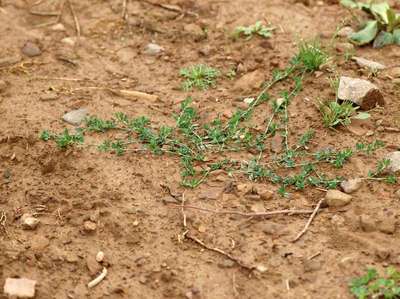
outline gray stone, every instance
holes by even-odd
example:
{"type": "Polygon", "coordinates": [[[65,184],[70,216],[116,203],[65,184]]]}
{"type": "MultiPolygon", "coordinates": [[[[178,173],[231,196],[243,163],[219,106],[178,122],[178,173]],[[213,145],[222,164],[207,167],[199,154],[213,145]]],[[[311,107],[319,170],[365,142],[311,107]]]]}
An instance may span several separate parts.
{"type": "Polygon", "coordinates": [[[7,278],[5,282],[4,289],[4,294],[8,295],[11,298],[34,298],[35,296],[35,286],[37,282],[34,280],[29,279],[25,278],[7,278]]]}
{"type": "Polygon", "coordinates": [[[326,194],[325,199],[326,204],[330,207],[341,207],[346,205],[350,203],[352,199],[352,196],[337,190],[328,190],[326,194]]]}
{"type": "Polygon", "coordinates": [[[361,79],[342,76],[340,79],[338,91],[338,100],[346,100],[350,101],[359,106],[363,109],[368,110],[373,108],[377,105],[383,106],[385,104],[383,96],[381,92],[376,85],[366,80],[361,79]]]}
{"type": "Polygon", "coordinates": [[[81,124],[81,123],[85,118],[87,116],[88,112],[86,108],[79,108],[81,109],[73,110],[65,114],[64,115],[62,118],[64,121],[70,124],[75,125],[77,126],[81,124]]]}
{"type": "Polygon", "coordinates": [[[370,69],[372,71],[377,71],[382,70],[386,68],[386,66],[380,63],[363,58],[354,56],[352,59],[353,60],[361,67],[370,69]]]}
{"type": "Polygon", "coordinates": [[[152,43],[150,43],[146,45],[145,50],[144,52],[149,55],[157,55],[164,51],[164,48],[158,45],[159,44],[152,43]]]}
{"type": "Polygon", "coordinates": [[[351,179],[344,181],[342,181],[340,186],[345,193],[352,193],[356,191],[361,187],[362,183],[362,179],[358,178],[354,178],[356,179],[351,179]]]}
{"type": "Polygon", "coordinates": [[[396,172],[400,170],[400,151],[396,151],[391,153],[390,153],[385,156],[385,159],[388,159],[390,162],[389,166],[387,168],[388,171],[392,172],[396,172]]]}
{"type": "Polygon", "coordinates": [[[29,57],[33,57],[41,55],[42,51],[40,49],[38,45],[32,42],[29,41],[25,43],[25,44],[22,48],[22,53],[27,56],[29,57]]]}

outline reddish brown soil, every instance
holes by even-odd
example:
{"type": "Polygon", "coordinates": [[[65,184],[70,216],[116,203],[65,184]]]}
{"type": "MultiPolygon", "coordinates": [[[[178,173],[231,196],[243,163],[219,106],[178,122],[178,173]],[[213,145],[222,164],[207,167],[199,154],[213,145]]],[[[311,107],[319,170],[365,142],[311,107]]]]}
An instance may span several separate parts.
{"type": "MultiPolygon", "coordinates": [[[[326,46],[342,20],[352,20],[349,12],[329,1],[309,6],[287,0],[258,0],[210,1],[173,0],[161,2],[178,5],[184,10],[198,15],[186,14],[181,17],[175,12],[140,1],[128,1],[128,21],[121,20],[122,1],[72,1],[82,29],[81,43],[73,47],[61,43],[62,38],[75,35],[74,23],[66,8],[62,20],[67,32],[60,32],[38,25],[55,19],[29,14],[29,5],[35,1],[3,0],[0,9],[0,59],[21,58],[16,63],[0,66],[0,78],[9,84],[0,95],[0,209],[7,217],[0,229],[0,286],[9,277],[27,277],[38,281],[36,298],[202,298],[351,298],[347,285],[349,280],[370,265],[380,268],[389,265],[400,265],[399,229],[394,233],[362,232],[358,220],[360,215],[368,215],[375,219],[396,221],[400,211],[400,204],[394,193],[398,187],[377,182],[367,182],[355,194],[351,204],[341,209],[326,209],[316,217],[308,232],[296,243],[290,242],[308,220],[306,215],[275,216],[269,219],[252,219],[231,215],[217,215],[194,210],[186,210],[188,226],[192,235],[209,245],[223,250],[247,265],[264,266],[267,271],[248,270],[188,239],[178,242],[183,231],[181,210],[162,203],[169,195],[161,185],[168,185],[174,193],[185,193],[186,204],[217,210],[232,209],[248,212],[255,201],[238,192],[223,193],[224,188],[231,184],[252,184],[240,173],[230,177],[224,173],[214,176],[192,191],[180,187],[180,171],[178,158],[140,153],[129,153],[123,156],[101,153],[94,148],[61,151],[53,144],[38,140],[39,133],[44,129],[59,131],[68,126],[61,119],[62,114],[74,108],[87,107],[92,115],[110,118],[114,112],[123,111],[131,116],[148,115],[156,124],[171,123],[171,115],[188,94],[180,90],[179,68],[196,63],[206,63],[225,71],[240,64],[238,77],[256,69],[262,71],[268,79],[273,68],[284,67],[296,50],[295,40],[319,36],[326,46]],[[232,41],[229,35],[236,26],[252,24],[258,20],[266,20],[278,27],[272,38],[232,41]],[[159,102],[132,101],[94,89],[78,88],[96,86],[138,90],[159,95],[159,102]],[[100,249],[105,252],[106,280],[89,291],[86,286],[98,270],[93,258],[100,249]],[[28,232],[21,227],[19,216],[26,212],[37,213],[40,223],[37,229],[28,232]],[[21,54],[21,47],[28,40],[38,43],[44,53],[29,59],[21,54]],[[166,49],[161,56],[149,56],[144,53],[144,46],[152,40],[166,49]],[[183,27],[189,24],[196,24],[208,30],[207,38],[201,39],[183,27]],[[209,190],[222,193],[218,200],[200,199],[199,194],[209,190]],[[83,223],[90,219],[98,224],[93,233],[85,232],[83,223]],[[55,100],[41,101],[41,97],[50,91],[58,95],[55,100]],[[272,223],[280,226],[270,234],[263,233],[272,223]],[[57,80],[53,78],[89,79],[85,81],[57,80]],[[60,54],[75,63],[59,59],[60,54]]],[[[374,132],[373,137],[358,136],[347,130],[332,131],[323,127],[319,113],[311,102],[303,99],[333,98],[328,79],[329,73],[324,72],[320,77],[307,77],[302,91],[290,106],[290,131],[294,140],[308,128],[316,130],[318,136],[310,148],[354,146],[357,141],[371,142],[377,138],[390,145],[370,156],[355,156],[342,170],[334,171],[328,167],[327,174],[364,177],[377,161],[399,144],[399,134],[377,130],[376,121],[382,119],[384,126],[400,127],[399,89],[383,75],[370,79],[382,89],[386,102],[385,108],[373,111],[367,129],[374,132]]],[[[215,90],[189,92],[205,120],[227,111],[233,111],[240,105],[239,94],[232,91],[233,81],[221,77],[215,90]]],[[[309,189],[304,192],[293,192],[290,200],[278,197],[261,203],[266,210],[290,208],[311,209],[325,193],[319,190],[309,189]]],[[[395,46],[377,50],[368,47],[357,50],[357,54],[391,66],[400,60],[400,49],[395,46]]],[[[353,62],[339,59],[338,74],[367,78],[368,74],[359,70],[353,62]]],[[[46,1],[34,10],[55,11],[61,1],[46,1]]],[[[261,124],[268,112],[260,105],[253,121],[261,124]]],[[[254,95],[258,91],[254,90],[241,95],[254,95]]]]}

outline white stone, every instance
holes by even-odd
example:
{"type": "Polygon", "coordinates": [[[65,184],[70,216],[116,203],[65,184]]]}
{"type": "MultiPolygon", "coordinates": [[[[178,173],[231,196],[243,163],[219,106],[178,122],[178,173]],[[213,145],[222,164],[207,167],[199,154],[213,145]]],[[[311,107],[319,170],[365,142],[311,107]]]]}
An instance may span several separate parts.
{"type": "Polygon", "coordinates": [[[145,53],[149,55],[157,55],[163,51],[165,49],[157,44],[153,43],[148,43],[150,44],[147,44],[145,49],[145,53]]]}
{"type": "Polygon", "coordinates": [[[26,213],[22,215],[21,220],[22,225],[24,229],[30,230],[34,230],[38,225],[40,221],[39,219],[28,213],[26,213]]]}
{"type": "Polygon", "coordinates": [[[10,297],[25,298],[34,298],[35,294],[35,286],[37,282],[34,280],[32,280],[24,278],[7,278],[5,282],[4,289],[4,293],[10,297]]]}
{"type": "Polygon", "coordinates": [[[371,71],[375,71],[382,70],[386,68],[386,66],[380,63],[360,57],[355,56],[351,58],[361,67],[370,69],[371,71]]]}
{"type": "Polygon", "coordinates": [[[391,172],[396,172],[400,170],[400,151],[396,151],[386,155],[385,159],[388,159],[390,162],[389,166],[386,168],[391,172]]]}
{"type": "Polygon", "coordinates": [[[62,119],[66,122],[73,125],[80,125],[83,120],[84,120],[88,113],[87,109],[85,108],[81,108],[79,109],[71,111],[63,115],[62,119]]]}

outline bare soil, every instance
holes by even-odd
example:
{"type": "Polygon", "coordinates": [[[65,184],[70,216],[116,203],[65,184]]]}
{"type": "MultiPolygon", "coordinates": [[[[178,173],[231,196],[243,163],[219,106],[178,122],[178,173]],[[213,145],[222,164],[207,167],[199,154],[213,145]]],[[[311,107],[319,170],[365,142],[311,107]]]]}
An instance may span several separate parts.
{"type": "MultiPolygon", "coordinates": [[[[179,159],[165,155],[159,156],[141,152],[131,152],[121,156],[98,152],[95,147],[75,148],[63,152],[53,144],[41,141],[38,136],[43,129],[62,131],[65,127],[74,128],[61,120],[63,113],[85,106],[92,115],[108,118],[120,110],[131,116],[147,115],[156,125],[173,122],[171,115],[179,109],[179,103],[190,94],[205,121],[212,119],[219,113],[228,115],[243,104],[243,96],[255,96],[259,90],[234,91],[232,87],[242,75],[258,70],[269,80],[273,69],[285,66],[296,51],[296,40],[318,36],[324,45],[329,45],[340,22],[354,24],[351,14],[333,1],[319,1],[247,0],[217,1],[205,0],[127,1],[127,20],[122,19],[123,1],[71,1],[81,28],[81,40],[73,46],[60,40],[77,35],[74,21],[66,6],[61,19],[65,32],[41,25],[57,18],[29,14],[29,8],[36,1],[2,0],[0,7],[0,78],[8,83],[0,93],[0,214],[5,213],[0,228],[0,286],[9,277],[26,277],[37,281],[37,298],[351,298],[347,285],[351,278],[363,272],[366,266],[383,267],[400,264],[399,200],[395,195],[398,186],[367,180],[348,206],[338,209],[325,209],[317,215],[306,234],[296,243],[290,242],[307,222],[309,215],[279,215],[267,218],[255,218],[204,212],[194,209],[184,209],[190,234],[207,245],[209,249],[188,238],[182,239],[183,228],[181,208],[164,202],[174,200],[164,186],[168,186],[173,194],[185,194],[185,204],[215,210],[232,210],[250,212],[255,203],[268,211],[291,208],[312,209],[325,194],[316,188],[292,192],[289,200],[276,195],[270,200],[262,201],[246,197],[234,186],[263,184],[275,192],[278,187],[266,182],[252,183],[241,173],[229,177],[224,171],[214,175],[194,190],[181,187],[179,159]],[[188,93],[180,90],[179,68],[203,62],[226,72],[233,67],[239,71],[234,81],[221,76],[216,88],[188,93]],[[236,26],[253,24],[258,20],[265,20],[278,27],[270,39],[232,40],[230,34],[236,26]],[[88,86],[136,90],[160,96],[158,101],[133,101],[88,86]],[[361,230],[359,218],[362,214],[381,222],[397,225],[397,231],[378,229],[370,233],[361,230]],[[93,258],[101,249],[105,254],[103,265],[109,270],[106,279],[90,291],[86,286],[102,268],[93,258]],[[41,221],[35,230],[24,230],[19,217],[24,213],[34,213],[41,221]],[[42,52],[39,56],[28,58],[20,50],[28,40],[38,44],[42,52]],[[161,55],[151,56],[143,51],[149,42],[154,42],[166,49],[161,55]],[[89,220],[97,224],[94,231],[85,230],[84,222],[89,220]],[[237,262],[209,248],[217,248],[231,255],[237,262]],[[207,28],[207,36],[203,36],[195,30],[207,28]],[[257,267],[251,271],[242,265],[257,267]],[[174,11],[179,7],[184,13],[174,11]],[[163,7],[156,4],[171,4],[163,7]]],[[[383,74],[372,77],[353,62],[343,59],[343,53],[338,53],[338,74],[370,79],[383,91],[386,107],[371,112],[372,118],[361,125],[354,123],[349,129],[327,130],[312,100],[334,98],[328,72],[305,78],[303,91],[294,99],[289,109],[291,138],[295,139],[312,127],[317,135],[310,149],[354,147],[357,142],[385,141],[387,146],[371,155],[354,156],[341,170],[326,169],[327,174],[348,177],[364,177],[385,154],[396,149],[400,140],[399,133],[378,129],[383,126],[400,128],[399,88],[383,74]]],[[[356,49],[358,55],[392,66],[399,62],[400,47],[390,46],[379,50],[368,47],[356,49]]],[[[40,12],[59,11],[61,1],[43,1],[33,9],[40,12]]],[[[268,105],[262,104],[253,116],[255,126],[262,125],[268,111],[268,105]]],[[[98,137],[94,134],[88,141],[96,143],[98,137]]],[[[241,155],[248,160],[249,152],[241,155]]],[[[345,42],[340,38],[332,43],[345,42]]]]}

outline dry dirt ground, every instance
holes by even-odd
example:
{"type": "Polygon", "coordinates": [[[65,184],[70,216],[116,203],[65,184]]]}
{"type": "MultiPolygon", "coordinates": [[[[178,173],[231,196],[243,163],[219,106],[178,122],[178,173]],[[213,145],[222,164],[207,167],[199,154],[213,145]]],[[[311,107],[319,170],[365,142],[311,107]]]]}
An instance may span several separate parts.
{"type": "MultiPolygon", "coordinates": [[[[287,0],[249,0],[217,1],[205,0],[127,1],[127,20],[122,19],[123,1],[71,1],[81,28],[81,40],[73,46],[60,40],[77,35],[74,21],[67,6],[60,21],[65,27],[65,32],[44,24],[57,18],[29,14],[31,0],[2,0],[0,8],[0,79],[6,82],[0,94],[0,212],[3,216],[0,228],[0,286],[9,277],[26,277],[37,281],[37,298],[351,298],[347,285],[351,278],[363,272],[368,265],[380,268],[400,264],[399,253],[400,231],[397,227],[400,205],[395,193],[397,186],[373,181],[366,182],[355,194],[351,204],[339,209],[325,209],[316,217],[307,233],[296,243],[290,242],[307,221],[309,215],[279,215],[268,218],[253,218],[204,212],[194,209],[184,209],[190,234],[205,244],[209,249],[190,239],[182,238],[183,226],[181,209],[164,202],[173,200],[164,186],[168,186],[173,194],[185,194],[185,204],[215,210],[251,211],[254,205],[267,211],[289,208],[312,209],[324,194],[321,190],[292,191],[289,199],[276,195],[265,202],[254,196],[247,197],[234,187],[241,184],[255,185],[240,173],[229,176],[221,170],[195,189],[186,189],[180,186],[179,158],[131,151],[122,156],[98,152],[94,147],[74,148],[64,151],[38,138],[43,129],[58,131],[74,128],[60,119],[65,112],[85,106],[91,115],[108,118],[120,110],[131,116],[147,115],[156,125],[171,122],[171,115],[186,96],[191,95],[204,120],[214,118],[218,113],[228,115],[242,104],[243,97],[257,94],[257,89],[239,93],[231,90],[237,79],[257,69],[269,80],[273,68],[284,67],[295,52],[297,39],[318,36],[324,45],[330,44],[336,28],[344,22],[352,22],[351,14],[333,1],[319,1],[310,5],[287,0]],[[226,72],[233,67],[238,71],[233,81],[221,76],[216,87],[205,91],[183,92],[180,87],[179,69],[197,63],[205,63],[226,72]],[[253,24],[258,20],[268,21],[278,28],[270,39],[232,40],[230,34],[236,26],[253,24]],[[159,101],[131,100],[88,86],[137,90],[158,95],[159,101]],[[102,269],[93,258],[99,250],[104,251],[108,276],[96,287],[90,290],[85,286],[102,269]],[[24,213],[35,213],[41,223],[35,230],[23,230],[19,217],[24,213]],[[362,214],[389,226],[366,232],[360,228],[359,218],[362,214]],[[37,43],[43,53],[30,59],[20,52],[27,40],[37,43]],[[143,51],[149,42],[155,42],[165,49],[160,55],[150,56],[143,51]],[[97,224],[93,232],[84,227],[85,220],[97,224]],[[238,263],[211,249],[218,248],[231,255],[238,263]],[[208,30],[204,38],[198,28],[208,30]],[[185,14],[174,11],[177,5],[185,14]],[[249,270],[243,264],[258,268],[249,270]],[[161,7],[156,3],[176,6],[161,7]]],[[[383,75],[369,78],[384,92],[386,107],[371,112],[372,117],[361,128],[330,130],[323,127],[319,113],[310,100],[334,98],[327,71],[317,77],[312,75],[305,78],[303,91],[294,99],[289,109],[291,138],[297,138],[309,127],[317,132],[311,148],[354,146],[356,142],[383,141],[388,145],[371,155],[354,156],[341,170],[326,169],[328,174],[362,178],[387,153],[396,149],[399,142],[399,133],[378,130],[378,126],[400,127],[399,88],[383,75]],[[365,130],[374,134],[366,137],[365,130]]],[[[399,47],[390,46],[377,51],[369,47],[355,50],[358,55],[392,66],[400,59],[399,47]]],[[[369,76],[352,62],[338,57],[338,74],[365,78],[369,76]]],[[[61,1],[43,1],[33,9],[42,12],[58,11],[61,1]]],[[[261,124],[266,114],[266,103],[257,108],[254,121],[261,124]]],[[[277,187],[269,183],[260,182],[272,190],[277,187]]]]}

